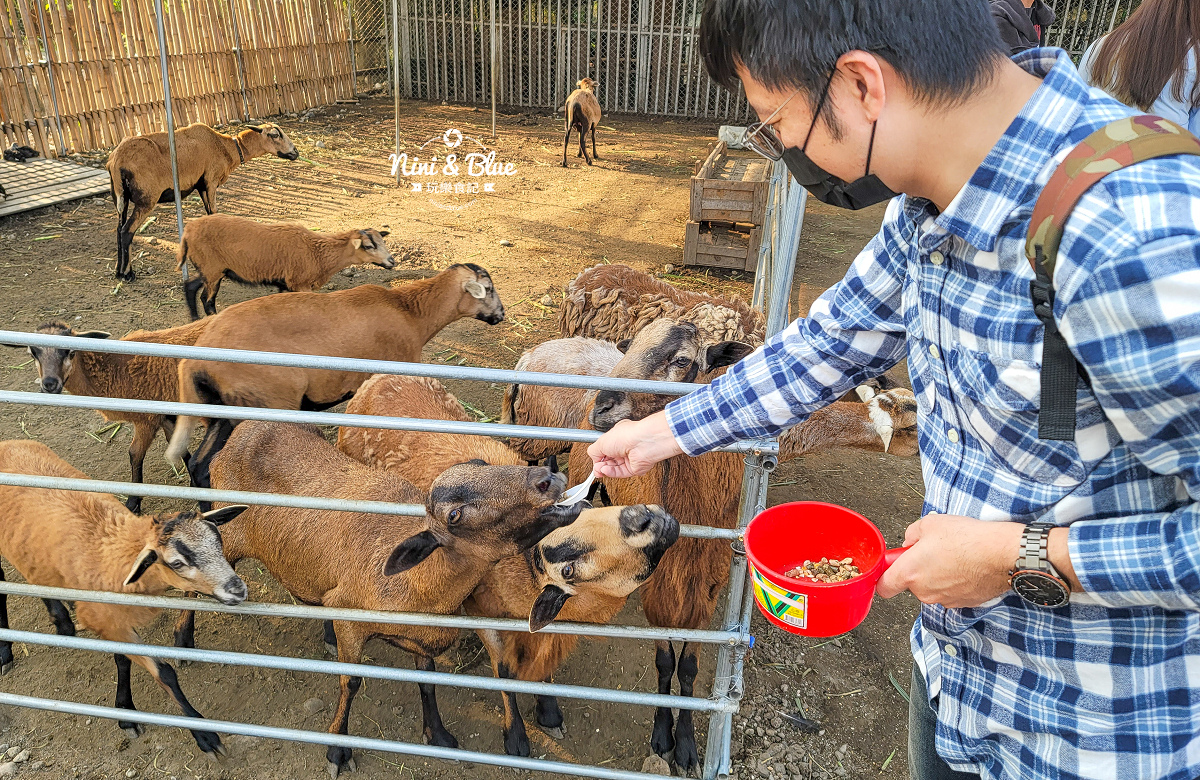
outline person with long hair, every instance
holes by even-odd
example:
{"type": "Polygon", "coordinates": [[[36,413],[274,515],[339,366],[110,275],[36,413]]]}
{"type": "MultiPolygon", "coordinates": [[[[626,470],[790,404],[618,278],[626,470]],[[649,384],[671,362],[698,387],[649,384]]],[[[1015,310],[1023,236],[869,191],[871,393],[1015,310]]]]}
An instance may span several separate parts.
{"type": "Polygon", "coordinates": [[[1128,19],[1109,34],[1095,41],[1084,53],[1079,70],[1086,80],[1126,104],[1175,122],[1195,134],[1200,132],[1200,82],[1197,78],[1197,49],[1200,45],[1200,7],[1195,0],[1144,0],[1128,19]]]}

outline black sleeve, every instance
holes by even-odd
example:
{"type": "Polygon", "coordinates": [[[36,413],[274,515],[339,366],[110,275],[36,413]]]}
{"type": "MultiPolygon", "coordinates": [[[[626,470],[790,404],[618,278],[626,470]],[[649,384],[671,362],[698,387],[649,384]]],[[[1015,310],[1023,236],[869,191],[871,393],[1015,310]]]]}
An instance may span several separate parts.
{"type": "Polygon", "coordinates": [[[1002,40],[1010,52],[1011,56],[1030,48],[1022,43],[1017,28],[1009,18],[1005,9],[999,8],[994,2],[991,6],[992,15],[1002,40]]]}

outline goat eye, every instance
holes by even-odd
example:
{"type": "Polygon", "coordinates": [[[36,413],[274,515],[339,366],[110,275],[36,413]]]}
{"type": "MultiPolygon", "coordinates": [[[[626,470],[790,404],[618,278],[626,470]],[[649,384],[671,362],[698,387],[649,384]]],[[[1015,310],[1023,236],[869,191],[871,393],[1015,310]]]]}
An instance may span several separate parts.
{"type": "Polygon", "coordinates": [[[567,564],[559,571],[562,577],[567,580],[571,579],[574,575],[575,571],[575,567],[574,564],[567,564]]]}
{"type": "Polygon", "coordinates": [[[447,521],[449,525],[456,525],[462,520],[462,509],[454,509],[448,514],[447,521]]]}
{"type": "Polygon", "coordinates": [[[675,359],[672,364],[674,367],[681,368],[686,368],[690,366],[692,362],[691,358],[684,357],[680,357],[675,359]]]}
{"type": "Polygon", "coordinates": [[[172,569],[176,570],[180,570],[185,568],[186,563],[182,560],[178,559],[170,562],[169,565],[172,569]]]}

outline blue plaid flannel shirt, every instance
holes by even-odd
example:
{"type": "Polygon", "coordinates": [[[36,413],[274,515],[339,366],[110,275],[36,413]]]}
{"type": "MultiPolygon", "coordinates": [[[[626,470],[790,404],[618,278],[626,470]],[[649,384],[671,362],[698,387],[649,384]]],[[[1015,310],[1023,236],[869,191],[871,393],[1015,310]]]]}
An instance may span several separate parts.
{"type": "Polygon", "coordinates": [[[666,407],[671,429],[691,455],[740,439],[773,435],[906,357],[918,406],[918,428],[926,495],[924,510],[999,521],[1041,521],[1068,526],[1070,558],[1086,592],[1056,611],[1028,606],[1012,593],[974,609],[924,605],[911,636],[912,650],[938,709],[936,751],[955,768],[991,778],[1190,780],[1200,775],[1200,446],[1200,161],[1191,156],[1156,159],[1110,175],[1083,197],[1066,226],[1056,271],[1056,319],[1093,385],[1078,384],[1078,430],[1074,443],[1037,439],[1042,331],[1029,298],[1024,241],[1036,197],[1059,161],[1092,131],[1133,111],[1086,86],[1063,50],[1042,48],[1020,54],[1014,61],[1045,80],[946,211],[940,214],[925,200],[900,196],[890,203],[880,232],[856,258],[844,279],[815,302],[810,312],[709,386],[666,407]]]}

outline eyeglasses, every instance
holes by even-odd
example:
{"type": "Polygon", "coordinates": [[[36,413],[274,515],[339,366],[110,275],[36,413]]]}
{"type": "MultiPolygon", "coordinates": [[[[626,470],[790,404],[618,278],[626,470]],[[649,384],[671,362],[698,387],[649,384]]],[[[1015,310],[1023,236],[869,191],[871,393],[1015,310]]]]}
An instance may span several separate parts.
{"type": "Polygon", "coordinates": [[[775,110],[766,120],[752,124],[746,128],[743,134],[742,141],[743,146],[768,159],[774,161],[780,160],[785,150],[785,146],[770,124],[780,112],[800,91],[796,90],[782,103],[775,110]]]}

